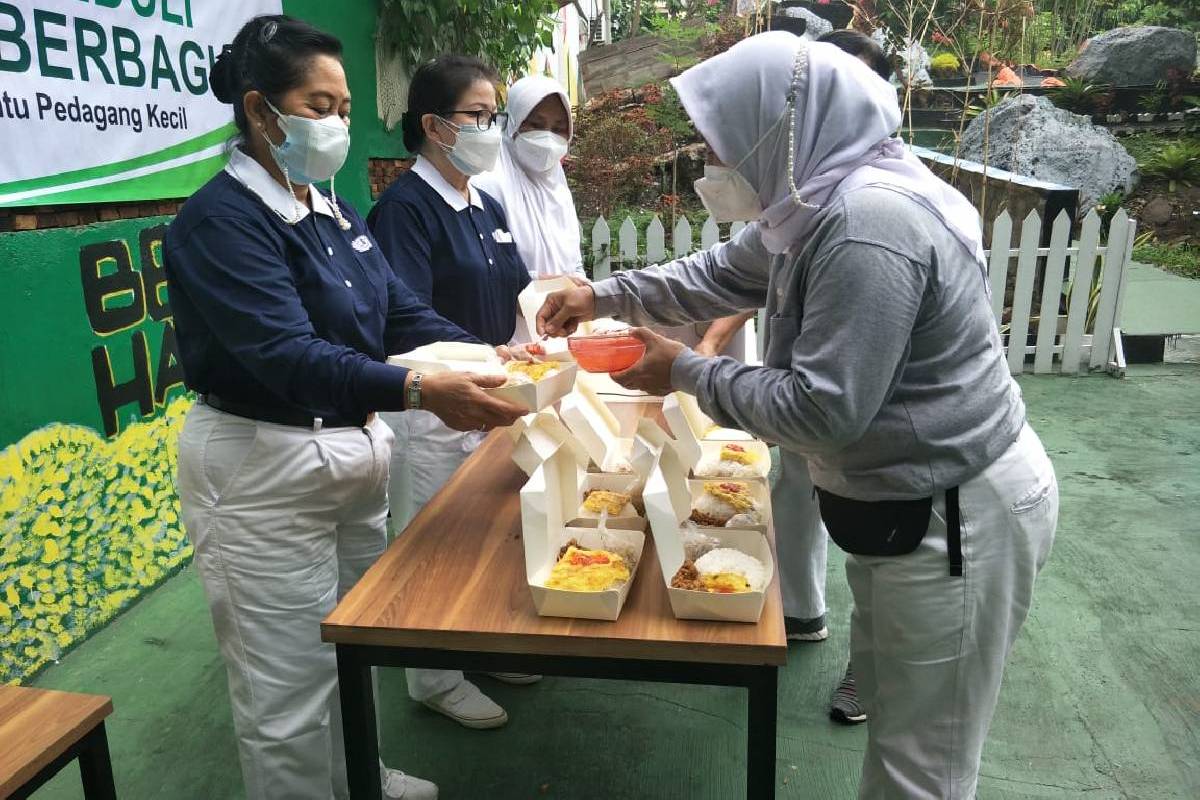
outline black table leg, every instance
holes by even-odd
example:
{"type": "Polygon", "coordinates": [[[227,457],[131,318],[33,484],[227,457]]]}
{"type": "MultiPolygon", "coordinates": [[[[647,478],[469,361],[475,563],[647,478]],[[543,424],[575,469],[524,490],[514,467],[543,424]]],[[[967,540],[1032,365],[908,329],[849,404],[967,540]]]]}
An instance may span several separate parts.
{"type": "Polygon", "coordinates": [[[353,645],[338,645],[336,649],[343,731],[350,797],[354,800],[381,800],[382,793],[380,776],[375,702],[370,664],[353,645]]]}
{"type": "Polygon", "coordinates": [[[115,800],[116,794],[110,755],[104,723],[101,722],[80,741],[78,756],[84,794],[86,800],[115,800]]]}
{"type": "Polygon", "coordinates": [[[776,774],[777,677],[777,667],[759,667],[751,670],[752,677],[749,683],[747,745],[747,800],[772,800],[775,796],[776,774]]]}

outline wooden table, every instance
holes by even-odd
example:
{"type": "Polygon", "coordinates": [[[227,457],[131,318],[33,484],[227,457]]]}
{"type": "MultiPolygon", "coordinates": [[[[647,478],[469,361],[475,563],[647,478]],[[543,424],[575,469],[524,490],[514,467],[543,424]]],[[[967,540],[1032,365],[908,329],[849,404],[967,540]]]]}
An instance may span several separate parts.
{"type": "MultiPolygon", "coordinates": [[[[347,762],[352,798],[380,798],[375,702],[370,671],[371,666],[438,668],[745,687],[748,691],[747,798],[774,798],[775,772],[777,668],[785,663],[787,651],[778,579],[773,580],[761,619],[755,624],[675,620],[650,535],[622,614],[616,622],[538,617],[527,585],[520,523],[519,490],[528,478],[511,462],[512,441],[506,431],[494,432],[379,559],[322,624],[322,639],[336,645],[347,762]]],[[[626,416],[658,413],[644,404],[620,409],[626,416]]]]}
{"type": "Polygon", "coordinates": [[[85,798],[89,800],[110,799],[116,797],[104,720],[113,710],[110,697],[0,685],[0,798],[26,798],[75,758],[79,760],[85,798]]]}

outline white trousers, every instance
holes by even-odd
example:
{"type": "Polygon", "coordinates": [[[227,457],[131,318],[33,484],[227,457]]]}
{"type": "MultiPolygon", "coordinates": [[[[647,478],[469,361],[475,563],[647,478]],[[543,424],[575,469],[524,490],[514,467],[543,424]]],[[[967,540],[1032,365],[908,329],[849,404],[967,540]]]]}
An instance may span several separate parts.
{"type": "MultiPolygon", "coordinates": [[[[393,450],[389,490],[393,531],[399,534],[481,443],[486,435],[478,432],[457,432],[445,425],[432,412],[418,411],[394,412],[381,415],[395,432],[397,444],[393,450]]],[[[415,701],[423,701],[456,687],[465,678],[460,670],[410,669],[406,670],[409,695],[415,701]]]]}
{"type": "Polygon", "coordinates": [[[1058,488],[1054,470],[1037,436],[1027,425],[1017,440],[995,463],[959,487],[963,576],[951,577],[948,567],[944,496],[935,498],[933,518],[924,540],[912,554],[896,557],[847,556],[846,571],[854,598],[851,646],[858,693],[868,713],[868,736],[859,795],[863,800],[969,800],[975,796],[982,750],[999,694],[1005,661],[1030,607],[1035,579],[1051,549],[1058,513],[1058,488]]]}
{"type": "Polygon", "coordinates": [[[194,563],[202,579],[227,676],[246,794],[252,800],[346,798],[347,790],[334,647],[320,642],[320,622],[384,550],[386,539],[387,486],[392,432],[377,419],[366,427],[315,431],[243,419],[197,403],[189,412],[179,439],[178,487],[184,523],[194,549],[194,563]]]}
{"type": "Polygon", "coordinates": [[[828,538],[820,517],[818,504],[813,495],[813,485],[806,460],[803,456],[780,449],[781,462],[778,480],[772,491],[772,503],[784,614],[788,617],[803,620],[815,619],[826,613],[825,598],[828,538]]]}

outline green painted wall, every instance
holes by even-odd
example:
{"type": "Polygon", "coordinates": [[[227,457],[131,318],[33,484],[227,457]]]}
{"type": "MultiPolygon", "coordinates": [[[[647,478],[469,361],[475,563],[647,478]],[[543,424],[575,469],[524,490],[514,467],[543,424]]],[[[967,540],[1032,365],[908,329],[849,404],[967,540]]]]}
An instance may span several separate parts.
{"type": "Polygon", "coordinates": [[[385,131],[376,111],[375,34],[378,0],[284,0],[284,12],[299,17],[341,38],[344,49],[344,63],[352,98],[351,147],[347,166],[336,178],[336,190],[365,216],[372,203],[366,166],[368,158],[395,158],[407,155],[403,147],[399,130],[385,131]]]}
{"type": "MultiPolygon", "coordinates": [[[[0,234],[0,492],[0,683],[21,681],[77,644],[190,559],[191,550],[180,524],[174,481],[177,434],[190,401],[183,389],[161,259],[161,238],[170,217],[154,217],[51,230],[0,234]]],[[[285,0],[283,9],[341,37],[353,103],[352,147],[337,183],[339,194],[365,214],[370,204],[367,159],[404,155],[399,136],[385,133],[375,110],[374,40],[376,0],[285,0]]]]}
{"type": "Polygon", "coordinates": [[[165,337],[170,351],[173,331],[161,266],[161,236],[170,217],[157,217],[43,231],[0,234],[0,277],[6,289],[0,293],[0,404],[0,446],[9,444],[35,429],[52,422],[81,424],[111,436],[133,419],[156,415],[165,400],[162,390],[179,384],[178,370],[170,358],[162,373],[162,387],[155,382],[165,337]],[[128,386],[126,390],[109,391],[112,383],[128,386]]]}
{"type": "MultiPolygon", "coordinates": [[[[171,220],[166,216],[51,230],[0,234],[0,277],[5,289],[0,295],[0,448],[49,422],[77,423],[112,435],[131,419],[153,416],[168,397],[155,382],[156,403],[151,409],[133,399],[116,409],[119,425],[111,423],[111,404],[120,397],[99,401],[93,374],[94,349],[110,360],[117,384],[136,378],[134,354],[143,359],[148,347],[151,383],[158,369],[164,335],[170,336],[169,308],[161,272],[155,261],[161,228],[171,220]]],[[[349,158],[337,181],[338,193],[365,215],[371,203],[366,161],[372,157],[394,158],[405,154],[398,133],[386,133],[375,110],[374,36],[376,17],[376,1],[287,0],[285,10],[333,33],[343,40],[346,69],[353,99],[353,134],[349,158]]],[[[174,382],[179,376],[164,364],[163,377],[174,382]]],[[[121,397],[136,397],[132,386],[121,397]]],[[[139,387],[145,400],[146,380],[139,387]]]]}

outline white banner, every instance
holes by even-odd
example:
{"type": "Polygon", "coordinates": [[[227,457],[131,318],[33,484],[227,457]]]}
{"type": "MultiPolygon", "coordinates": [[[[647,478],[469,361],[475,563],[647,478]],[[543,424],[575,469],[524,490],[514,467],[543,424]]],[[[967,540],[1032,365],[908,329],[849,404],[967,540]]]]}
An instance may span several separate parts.
{"type": "Polygon", "coordinates": [[[212,63],[246,21],[256,15],[281,13],[281,0],[17,0],[0,4],[0,199],[0,206],[36,205],[186,197],[219,168],[225,142],[233,135],[231,106],[216,101],[207,81],[212,63]]]}

